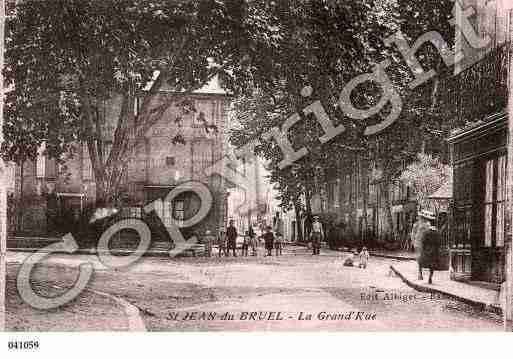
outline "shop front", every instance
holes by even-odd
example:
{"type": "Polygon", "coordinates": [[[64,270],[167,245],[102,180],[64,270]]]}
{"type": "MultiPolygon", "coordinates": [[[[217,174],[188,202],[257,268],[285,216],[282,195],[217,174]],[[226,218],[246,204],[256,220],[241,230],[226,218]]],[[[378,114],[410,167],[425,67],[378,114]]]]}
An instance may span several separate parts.
{"type": "Polygon", "coordinates": [[[449,249],[451,273],[451,278],[455,280],[467,280],[500,283],[504,282],[504,245],[506,236],[510,235],[506,201],[507,153],[507,115],[500,113],[453,133],[448,140],[450,148],[453,171],[453,201],[450,210],[449,249]]]}

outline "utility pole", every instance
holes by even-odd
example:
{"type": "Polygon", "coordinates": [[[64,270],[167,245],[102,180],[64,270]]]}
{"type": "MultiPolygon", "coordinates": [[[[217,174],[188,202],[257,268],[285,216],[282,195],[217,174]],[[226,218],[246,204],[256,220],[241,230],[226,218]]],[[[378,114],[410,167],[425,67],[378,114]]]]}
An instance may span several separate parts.
{"type": "MultiPolygon", "coordinates": [[[[7,231],[7,209],[6,186],[6,173],[4,164],[2,159],[0,156],[0,331],[5,331],[5,306],[6,284],[6,253],[7,231]]],[[[4,59],[5,15],[5,0],[0,0],[0,146],[3,141],[3,112],[4,92],[3,75],[4,59]]]]}

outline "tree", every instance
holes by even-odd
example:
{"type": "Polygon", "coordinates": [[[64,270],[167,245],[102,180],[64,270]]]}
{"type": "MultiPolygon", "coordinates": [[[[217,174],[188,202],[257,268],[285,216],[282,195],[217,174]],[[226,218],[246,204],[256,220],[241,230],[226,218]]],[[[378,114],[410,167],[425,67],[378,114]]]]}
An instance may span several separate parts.
{"type": "Polygon", "coordinates": [[[441,162],[440,159],[429,154],[419,153],[417,159],[417,160],[409,165],[402,173],[399,179],[410,184],[414,189],[417,196],[417,200],[418,204],[421,208],[426,206],[429,196],[437,190],[444,184],[452,180],[452,172],[449,166],[441,162]]]}
{"type": "Polygon", "coordinates": [[[90,0],[58,0],[47,2],[29,0],[18,4],[17,15],[8,25],[6,83],[14,89],[8,94],[6,105],[5,143],[2,149],[4,158],[18,162],[35,158],[38,148],[45,142],[47,155],[57,159],[76,153],[78,144],[86,143],[92,164],[96,185],[96,198],[112,202],[117,195],[126,166],[139,142],[170,106],[171,100],[157,93],[164,84],[185,94],[200,87],[216,74],[222,76],[227,87],[235,83],[229,79],[231,73],[238,75],[244,47],[259,49],[259,41],[270,42],[261,35],[272,31],[255,20],[259,15],[249,12],[251,1],[235,0],[218,1],[210,0],[199,1],[135,0],[104,1],[90,0]],[[101,110],[104,101],[117,102],[120,108],[112,138],[104,131],[101,110]],[[137,113],[133,111],[136,101],[141,101],[140,109],[137,113]],[[106,146],[107,140],[112,142],[110,149],[106,146]]]}
{"type": "MultiPolygon", "coordinates": [[[[394,46],[385,46],[384,39],[400,30],[410,44],[430,30],[437,30],[451,46],[454,35],[449,20],[453,3],[449,0],[439,1],[413,2],[400,0],[351,2],[347,1],[332,2],[324,1],[293,0],[284,2],[276,10],[277,26],[282,30],[278,48],[272,53],[274,65],[268,72],[250,81],[252,91],[245,92],[246,97],[235,111],[243,127],[233,131],[232,141],[238,146],[260,136],[274,126],[279,126],[287,116],[295,112],[302,117],[302,125],[292,127],[290,137],[296,148],[307,146],[309,154],[289,168],[280,170],[276,166],[282,158],[279,149],[271,143],[261,146],[258,152],[271,161],[273,168],[271,174],[284,199],[290,199],[293,191],[298,191],[308,199],[314,189],[309,185],[315,177],[322,184],[327,172],[345,158],[353,158],[355,154],[380,168],[382,193],[388,193],[407,163],[415,160],[417,153],[423,150],[434,151],[444,147],[442,140],[449,127],[436,109],[439,98],[439,81],[444,72],[443,62],[435,46],[426,43],[416,54],[425,71],[435,69],[441,75],[412,90],[409,85],[415,77],[399,51],[394,46]],[[400,117],[389,127],[373,136],[364,136],[363,132],[366,126],[383,121],[386,110],[364,121],[351,119],[341,113],[337,106],[339,93],[348,81],[360,74],[370,72],[372,66],[384,60],[393,62],[386,70],[394,87],[404,100],[400,117]],[[305,116],[302,110],[316,98],[321,99],[326,111],[335,124],[343,123],[346,129],[344,134],[325,144],[318,142],[321,129],[311,116],[305,116]],[[304,85],[310,85],[314,96],[307,98],[300,95],[304,85]],[[296,165],[295,174],[291,172],[296,165]]],[[[354,106],[363,109],[375,105],[381,96],[381,91],[370,83],[360,85],[352,94],[354,106]]],[[[396,237],[389,198],[385,196],[385,206],[391,234],[396,237]]]]}
{"type": "MultiPolygon", "coordinates": [[[[235,112],[241,126],[232,132],[232,142],[239,147],[275,127],[280,126],[284,119],[294,113],[300,114],[302,121],[290,129],[290,138],[297,148],[306,147],[309,154],[287,168],[279,169],[277,165],[283,159],[280,150],[273,141],[263,141],[257,152],[271,162],[271,180],[278,184],[282,199],[294,202],[303,194],[306,198],[306,213],[310,214],[309,199],[316,189],[315,183],[325,182],[327,172],[337,167],[340,160],[349,153],[347,149],[357,142],[356,129],[342,139],[326,144],[319,143],[319,137],[323,134],[321,126],[311,115],[306,115],[301,111],[316,99],[321,99],[328,114],[338,125],[343,121],[351,121],[341,115],[336,107],[339,90],[352,77],[369,70],[379,54],[383,56],[390,52],[380,40],[379,35],[394,28],[393,1],[329,2],[325,1],[291,0],[280,2],[278,6],[267,10],[274,11],[272,17],[276,19],[276,27],[281,29],[277,47],[271,52],[273,65],[268,71],[251,79],[250,87],[236,103],[235,112]],[[302,90],[307,84],[314,97],[302,96],[302,90]]],[[[364,127],[353,119],[348,128],[364,127]]]]}
{"type": "MultiPolygon", "coordinates": [[[[394,61],[394,71],[391,75],[398,91],[403,99],[403,108],[399,117],[394,124],[378,135],[368,139],[367,145],[370,160],[379,168],[380,176],[379,181],[382,193],[389,193],[395,185],[406,165],[416,160],[419,152],[431,153],[440,157],[443,161],[447,161],[447,147],[443,140],[453,124],[448,121],[449,117],[439,111],[439,104],[444,94],[440,93],[440,82],[452,71],[445,66],[437,49],[433,44],[428,42],[421,47],[415,54],[424,71],[435,70],[436,74],[432,79],[413,89],[409,87],[415,78],[407,63],[400,57],[394,61]]],[[[450,49],[454,40],[454,31],[449,21],[452,15],[451,10],[454,3],[448,0],[415,2],[398,0],[397,7],[400,30],[411,47],[418,38],[430,31],[437,31],[447,43],[450,49]]],[[[398,234],[393,221],[390,198],[387,194],[384,198],[384,207],[390,233],[393,238],[397,238],[398,234]]]]}

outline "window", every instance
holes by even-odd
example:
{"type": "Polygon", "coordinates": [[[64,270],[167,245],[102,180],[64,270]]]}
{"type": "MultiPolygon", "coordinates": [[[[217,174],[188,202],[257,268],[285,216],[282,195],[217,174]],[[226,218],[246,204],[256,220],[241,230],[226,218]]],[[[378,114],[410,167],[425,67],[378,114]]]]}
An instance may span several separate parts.
{"type": "Polygon", "coordinates": [[[44,154],[39,153],[36,160],[36,178],[44,178],[45,176],[46,158],[44,154]]]}
{"type": "Polygon", "coordinates": [[[333,182],[329,182],[327,188],[327,196],[328,206],[333,206],[334,202],[334,187],[335,183],[333,182]]]}
{"type": "Polygon", "coordinates": [[[175,166],[175,157],[168,157],[170,156],[166,157],[166,166],[175,166]]]}
{"type": "Polygon", "coordinates": [[[340,189],[340,180],[339,181],[338,178],[334,184],[334,188],[333,199],[334,207],[336,208],[340,207],[339,197],[340,189]]]}
{"type": "Polygon", "coordinates": [[[504,245],[506,206],[506,156],[504,155],[494,159],[490,159],[485,162],[485,178],[484,209],[484,219],[483,223],[484,239],[484,247],[490,247],[494,245],[499,247],[504,245]]]}
{"type": "Polygon", "coordinates": [[[346,175],[345,180],[345,203],[347,204],[350,202],[351,198],[351,177],[348,175],[346,175]]]}
{"type": "Polygon", "coordinates": [[[179,223],[181,223],[185,218],[184,205],[184,201],[176,201],[174,202],[173,215],[174,219],[179,223]]]}
{"type": "Polygon", "coordinates": [[[91,161],[89,156],[88,149],[86,145],[83,145],[82,148],[83,148],[82,165],[82,179],[86,181],[91,180],[93,180],[93,170],[91,161]]]}
{"type": "Polygon", "coordinates": [[[213,101],[212,104],[212,111],[211,120],[211,124],[215,124],[217,123],[216,119],[219,117],[220,109],[220,103],[217,101],[213,101]]]}
{"type": "Polygon", "coordinates": [[[493,188],[494,164],[494,160],[486,161],[485,168],[485,188],[484,211],[484,245],[489,248],[492,244],[492,232],[493,200],[493,188]]]}
{"type": "Polygon", "coordinates": [[[162,215],[163,221],[165,226],[170,226],[173,224],[172,211],[172,203],[167,201],[163,201],[162,204],[162,215]]]}
{"type": "Polygon", "coordinates": [[[137,116],[139,115],[141,108],[142,103],[142,99],[138,97],[136,97],[134,101],[134,115],[137,116]]]}
{"type": "Polygon", "coordinates": [[[504,246],[505,229],[506,203],[506,179],[507,173],[506,156],[500,156],[497,161],[497,208],[496,241],[496,246],[504,246]]]}
{"type": "Polygon", "coordinates": [[[370,184],[369,187],[369,203],[373,204],[377,202],[376,184],[370,184]]]}

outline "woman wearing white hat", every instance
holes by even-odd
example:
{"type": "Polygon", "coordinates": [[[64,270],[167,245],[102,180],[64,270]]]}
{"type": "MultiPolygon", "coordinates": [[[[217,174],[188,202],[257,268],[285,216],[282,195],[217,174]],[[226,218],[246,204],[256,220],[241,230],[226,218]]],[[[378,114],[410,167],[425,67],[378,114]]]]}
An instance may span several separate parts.
{"type": "Polygon", "coordinates": [[[432,279],[434,270],[438,270],[439,266],[440,257],[439,253],[441,238],[439,231],[435,226],[436,221],[436,217],[434,213],[427,211],[420,211],[419,216],[425,226],[418,236],[419,239],[417,244],[418,248],[416,248],[417,252],[417,259],[419,271],[419,280],[423,280],[422,269],[424,268],[428,268],[430,272],[428,282],[428,284],[432,284],[432,279]]]}

